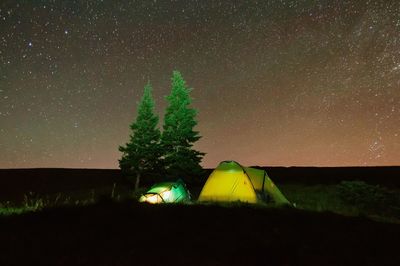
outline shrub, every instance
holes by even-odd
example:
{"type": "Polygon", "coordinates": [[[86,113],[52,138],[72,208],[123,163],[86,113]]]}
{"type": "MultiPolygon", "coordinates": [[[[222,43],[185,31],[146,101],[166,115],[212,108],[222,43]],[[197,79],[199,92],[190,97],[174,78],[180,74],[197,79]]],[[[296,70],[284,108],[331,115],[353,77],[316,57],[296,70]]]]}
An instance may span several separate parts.
{"type": "Polygon", "coordinates": [[[362,181],[342,181],[338,186],[338,194],[341,200],[345,203],[353,205],[357,207],[362,211],[372,211],[380,213],[387,212],[392,210],[396,208],[399,204],[399,198],[396,193],[390,191],[386,188],[382,187],[378,185],[371,185],[366,183],[362,181]]]}

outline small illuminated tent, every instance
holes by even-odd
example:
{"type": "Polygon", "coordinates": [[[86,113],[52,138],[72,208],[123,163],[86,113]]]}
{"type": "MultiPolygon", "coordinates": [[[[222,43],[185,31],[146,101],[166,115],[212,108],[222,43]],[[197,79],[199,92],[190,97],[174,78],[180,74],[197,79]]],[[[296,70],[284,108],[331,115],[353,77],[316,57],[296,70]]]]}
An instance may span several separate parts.
{"type": "Polygon", "coordinates": [[[146,193],[141,196],[139,200],[140,202],[155,203],[174,203],[181,202],[190,201],[190,193],[187,189],[183,181],[179,180],[176,182],[170,182],[158,183],[152,186],[146,193]]]}
{"type": "Polygon", "coordinates": [[[290,204],[290,203],[268,176],[265,170],[241,166],[240,164],[234,161],[225,161],[220,163],[218,167],[212,172],[205,184],[201,192],[198,201],[223,201],[227,202],[232,201],[239,201],[251,203],[267,202],[270,199],[279,205],[290,204]]]}

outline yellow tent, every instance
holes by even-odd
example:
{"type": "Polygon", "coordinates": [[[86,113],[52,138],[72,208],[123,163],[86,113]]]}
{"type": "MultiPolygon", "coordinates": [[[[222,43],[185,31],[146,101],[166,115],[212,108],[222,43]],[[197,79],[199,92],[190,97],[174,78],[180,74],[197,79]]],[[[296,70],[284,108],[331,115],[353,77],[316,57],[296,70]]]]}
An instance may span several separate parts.
{"type": "Polygon", "coordinates": [[[199,201],[239,201],[252,203],[265,202],[270,198],[277,204],[291,204],[275,185],[264,170],[242,166],[238,163],[233,161],[225,161],[220,163],[218,167],[211,173],[202,190],[199,197],[199,201]]]}

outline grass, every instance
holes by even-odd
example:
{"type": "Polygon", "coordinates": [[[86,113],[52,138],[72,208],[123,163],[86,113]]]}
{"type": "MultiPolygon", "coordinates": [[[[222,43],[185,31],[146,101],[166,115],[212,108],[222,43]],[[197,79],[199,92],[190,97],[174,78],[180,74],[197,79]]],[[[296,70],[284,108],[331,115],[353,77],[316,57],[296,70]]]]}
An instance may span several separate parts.
{"type": "Polygon", "coordinates": [[[287,184],[281,185],[279,187],[283,194],[287,196],[288,200],[292,202],[298,208],[308,210],[319,211],[330,211],[350,215],[358,215],[357,211],[358,210],[351,206],[346,206],[339,198],[337,194],[337,190],[336,185],[322,185],[306,186],[294,184],[287,184]]]}
{"type": "Polygon", "coordinates": [[[296,207],[296,208],[310,211],[323,212],[327,211],[346,216],[365,216],[372,219],[380,221],[389,222],[400,223],[400,217],[392,213],[387,213],[380,211],[386,207],[382,205],[380,209],[364,209],[359,206],[345,202],[339,195],[339,189],[338,185],[320,185],[306,186],[299,184],[281,184],[283,185],[278,185],[283,194],[287,196],[288,200],[292,202],[296,207]]]}
{"type": "MultiPolygon", "coordinates": [[[[21,203],[7,202],[0,203],[0,215],[6,216],[38,211],[48,208],[55,208],[63,206],[83,206],[90,205],[103,200],[111,200],[117,202],[129,199],[136,200],[149,188],[144,186],[135,192],[131,187],[114,185],[95,189],[67,192],[49,195],[37,195],[32,192],[27,193],[21,203]]],[[[358,206],[344,202],[340,197],[338,190],[338,185],[316,185],[308,186],[300,184],[279,184],[279,188],[294,205],[297,209],[302,210],[318,212],[331,212],[342,215],[349,216],[365,216],[374,220],[388,222],[400,223],[400,217],[390,214],[370,210],[366,211],[358,206]]],[[[224,207],[239,207],[244,205],[240,203],[221,203],[217,205],[224,207]]],[[[195,201],[201,188],[191,188],[193,198],[195,201]]],[[[273,208],[277,206],[271,204],[265,204],[256,207],[259,208],[273,208]]]]}
{"type": "Polygon", "coordinates": [[[131,198],[137,198],[144,189],[142,189],[136,192],[124,187],[118,187],[114,183],[112,187],[103,187],[95,189],[72,191],[54,194],[42,195],[31,192],[25,194],[22,202],[13,202],[9,201],[0,203],[0,215],[7,216],[17,214],[21,214],[29,212],[34,212],[46,209],[56,208],[66,206],[85,206],[90,205],[102,200],[107,199],[114,201],[119,201],[131,198]]]}

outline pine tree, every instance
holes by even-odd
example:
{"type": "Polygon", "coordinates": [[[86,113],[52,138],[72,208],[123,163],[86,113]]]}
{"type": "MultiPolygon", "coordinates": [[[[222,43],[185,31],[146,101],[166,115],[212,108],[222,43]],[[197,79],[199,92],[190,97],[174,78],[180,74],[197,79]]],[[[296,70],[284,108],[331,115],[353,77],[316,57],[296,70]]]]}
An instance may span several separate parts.
{"type": "Polygon", "coordinates": [[[167,174],[174,177],[196,177],[200,175],[202,171],[202,167],[200,165],[204,153],[194,150],[192,147],[195,142],[201,138],[198,132],[192,129],[198,124],[195,118],[197,114],[197,110],[189,107],[192,100],[189,94],[190,94],[191,89],[187,87],[182,76],[179,71],[174,71],[172,79],[172,89],[170,95],[166,97],[169,104],[166,110],[164,120],[163,133],[161,138],[161,142],[164,150],[164,163],[167,174]]]}
{"type": "Polygon", "coordinates": [[[157,126],[159,120],[158,116],[154,114],[154,101],[152,97],[152,88],[149,82],[144,88],[144,92],[138,106],[136,121],[130,125],[131,131],[129,142],[124,146],[120,146],[119,151],[123,152],[122,157],[119,161],[119,165],[124,174],[136,177],[135,186],[135,190],[137,190],[139,186],[141,177],[145,175],[150,175],[156,173],[161,168],[160,159],[162,155],[162,151],[160,148],[160,138],[161,134],[157,126]]]}

